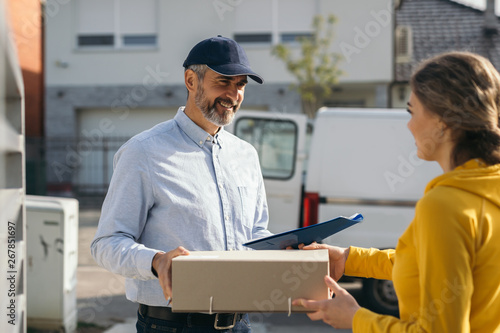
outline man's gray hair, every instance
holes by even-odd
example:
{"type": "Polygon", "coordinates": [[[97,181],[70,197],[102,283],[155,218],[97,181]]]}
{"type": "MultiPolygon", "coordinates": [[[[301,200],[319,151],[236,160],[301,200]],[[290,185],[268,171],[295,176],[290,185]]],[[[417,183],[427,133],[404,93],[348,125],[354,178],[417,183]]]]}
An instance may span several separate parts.
{"type": "Polygon", "coordinates": [[[186,70],[191,70],[197,74],[198,79],[200,83],[202,83],[206,72],[208,68],[208,66],[204,64],[194,64],[196,65],[191,65],[186,68],[186,70]]]}

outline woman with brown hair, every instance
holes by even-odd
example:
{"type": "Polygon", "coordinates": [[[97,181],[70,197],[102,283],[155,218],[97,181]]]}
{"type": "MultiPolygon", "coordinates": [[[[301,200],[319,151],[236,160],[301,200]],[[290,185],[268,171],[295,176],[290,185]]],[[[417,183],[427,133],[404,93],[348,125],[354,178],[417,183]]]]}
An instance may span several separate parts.
{"type": "Polygon", "coordinates": [[[408,104],[408,111],[411,115],[408,127],[415,139],[418,155],[422,160],[439,162],[444,173],[429,182],[422,197],[416,206],[414,219],[400,238],[395,250],[364,249],[355,247],[342,248],[320,244],[312,244],[302,249],[329,248],[331,272],[324,280],[336,295],[331,300],[317,301],[298,299],[293,303],[316,311],[308,315],[313,320],[322,320],[337,328],[351,328],[356,332],[500,332],[500,135],[499,120],[500,98],[500,75],[488,60],[475,54],[464,52],[451,52],[436,56],[424,62],[414,73],[410,82],[412,92],[408,104]],[[353,297],[335,283],[343,274],[354,276],[393,280],[399,302],[400,318],[376,314],[359,306],[353,297]]]}

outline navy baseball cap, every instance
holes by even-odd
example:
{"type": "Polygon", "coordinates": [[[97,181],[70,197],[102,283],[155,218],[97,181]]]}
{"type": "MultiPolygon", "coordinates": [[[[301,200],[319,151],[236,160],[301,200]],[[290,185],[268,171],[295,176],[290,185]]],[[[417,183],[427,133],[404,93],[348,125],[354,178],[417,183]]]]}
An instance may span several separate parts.
{"type": "Polygon", "coordinates": [[[238,43],[231,39],[218,35],[218,36],[201,41],[192,48],[182,66],[186,68],[191,65],[202,64],[206,65],[212,70],[220,74],[227,76],[247,75],[259,84],[263,84],[263,79],[251,69],[248,59],[244,50],[238,43]]]}

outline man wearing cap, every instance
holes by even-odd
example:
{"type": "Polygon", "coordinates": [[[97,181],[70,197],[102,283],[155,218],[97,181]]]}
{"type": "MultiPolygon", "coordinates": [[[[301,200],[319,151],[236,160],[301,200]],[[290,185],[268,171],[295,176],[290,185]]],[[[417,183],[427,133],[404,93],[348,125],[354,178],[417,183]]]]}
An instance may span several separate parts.
{"type": "Polygon", "coordinates": [[[137,332],[222,332],[250,332],[248,314],[236,314],[171,313],[170,302],[172,293],[171,278],[171,263],[173,257],[189,254],[189,250],[198,251],[244,250],[242,244],[249,240],[270,235],[267,229],[268,215],[264,186],[256,151],[252,146],[224,130],[223,126],[230,123],[243,100],[248,77],[261,84],[263,79],[251,69],[244,50],[234,40],[219,36],[202,41],[193,47],[183,65],[185,69],[184,75],[188,96],[185,107],[180,107],[175,117],[135,136],[122,146],[115,155],[113,176],[103,206],[97,232],[91,246],[92,255],[98,264],[111,271],[126,277],[126,295],[128,299],[139,304],[137,332]]]}

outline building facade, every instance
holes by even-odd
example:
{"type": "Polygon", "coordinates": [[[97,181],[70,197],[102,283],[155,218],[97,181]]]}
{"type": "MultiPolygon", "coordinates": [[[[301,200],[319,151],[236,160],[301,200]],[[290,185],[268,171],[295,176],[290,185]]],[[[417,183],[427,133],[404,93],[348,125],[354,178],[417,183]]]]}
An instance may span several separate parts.
{"type": "Polygon", "coordinates": [[[495,0],[486,0],[487,7],[484,11],[449,0],[401,0],[395,12],[395,30],[394,81],[391,87],[392,107],[405,107],[410,93],[409,80],[413,71],[420,62],[436,54],[451,51],[467,51],[477,53],[489,59],[496,68],[500,70],[500,21],[495,12],[495,0]]]}
{"type": "Polygon", "coordinates": [[[340,66],[343,73],[333,95],[325,103],[330,106],[388,107],[390,103],[390,84],[393,79],[393,51],[394,9],[392,0],[358,0],[350,2],[338,0],[190,0],[183,1],[164,0],[47,0],[45,4],[46,41],[45,45],[46,105],[45,127],[47,155],[47,180],[49,193],[70,195],[76,191],[80,193],[104,193],[111,176],[113,154],[120,145],[134,134],[173,117],[179,106],[184,105],[187,95],[184,85],[182,64],[191,47],[201,40],[218,34],[236,39],[245,49],[254,70],[264,77],[265,83],[261,85],[250,83],[247,87],[242,109],[300,113],[300,97],[290,86],[294,79],[280,60],[271,55],[271,48],[278,43],[288,43],[294,52],[300,49],[295,37],[311,34],[313,17],[319,14],[336,16],[335,35],[332,51],[342,55],[340,66]]]}

